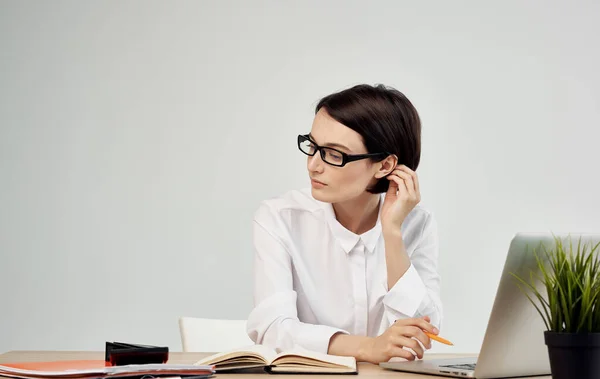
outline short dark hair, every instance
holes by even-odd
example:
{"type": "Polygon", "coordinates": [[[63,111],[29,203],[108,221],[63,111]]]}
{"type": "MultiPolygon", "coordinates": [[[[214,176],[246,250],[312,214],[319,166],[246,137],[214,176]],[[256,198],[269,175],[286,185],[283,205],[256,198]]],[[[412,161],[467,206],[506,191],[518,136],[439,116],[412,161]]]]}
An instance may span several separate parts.
{"type": "MultiPolygon", "coordinates": [[[[419,164],[421,149],[421,122],[417,110],[404,94],[394,88],[380,84],[373,86],[365,84],[361,84],[326,96],[319,101],[316,107],[315,114],[321,109],[325,109],[332,118],[359,133],[362,137],[368,153],[386,152],[397,156],[399,165],[404,164],[415,172],[419,164]]],[[[389,181],[381,178],[376,185],[367,190],[372,193],[379,193],[386,192],[389,186],[389,181]]]]}

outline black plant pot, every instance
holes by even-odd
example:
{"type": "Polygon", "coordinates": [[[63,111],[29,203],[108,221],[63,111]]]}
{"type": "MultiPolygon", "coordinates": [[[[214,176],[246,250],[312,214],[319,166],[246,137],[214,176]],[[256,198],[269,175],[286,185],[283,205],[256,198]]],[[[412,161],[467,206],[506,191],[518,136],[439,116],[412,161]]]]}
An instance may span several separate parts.
{"type": "Polygon", "coordinates": [[[553,379],[596,379],[600,378],[600,333],[560,333],[545,331],[545,342],[548,347],[551,370],[553,379]]]}

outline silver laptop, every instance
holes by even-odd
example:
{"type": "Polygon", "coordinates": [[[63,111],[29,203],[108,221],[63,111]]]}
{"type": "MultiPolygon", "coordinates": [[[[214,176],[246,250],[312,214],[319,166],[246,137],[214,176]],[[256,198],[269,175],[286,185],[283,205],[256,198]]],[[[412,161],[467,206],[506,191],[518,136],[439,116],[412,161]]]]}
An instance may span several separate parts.
{"type": "MultiPolygon", "coordinates": [[[[550,375],[550,369],[547,346],[545,345],[543,332],[546,330],[542,319],[533,306],[519,288],[515,278],[509,273],[514,272],[521,277],[529,277],[530,271],[539,272],[533,253],[533,247],[539,251],[540,243],[550,247],[554,245],[554,236],[549,233],[518,233],[512,239],[480,352],[477,358],[424,360],[379,363],[382,368],[400,371],[466,378],[500,378],[526,376],[550,375]]],[[[582,243],[590,242],[594,244],[600,242],[600,235],[570,233],[570,238],[574,245],[582,238],[582,243]]],[[[555,234],[556,237],[566,240],[569,234],[555,234]]]]}

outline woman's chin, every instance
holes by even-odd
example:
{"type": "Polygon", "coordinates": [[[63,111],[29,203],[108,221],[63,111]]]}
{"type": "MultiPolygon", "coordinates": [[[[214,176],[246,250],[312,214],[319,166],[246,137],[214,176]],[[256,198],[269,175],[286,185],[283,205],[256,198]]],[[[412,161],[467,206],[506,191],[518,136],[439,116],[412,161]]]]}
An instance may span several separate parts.
{"type": "Polygon", "coordinates": [[[328,194],[326,188],[318,188],[312,187],[311,189],[311,193],[314,199],[315,199],[322,202],[332,202],[331,200],[331,196],[328,196],[328,194]]]}

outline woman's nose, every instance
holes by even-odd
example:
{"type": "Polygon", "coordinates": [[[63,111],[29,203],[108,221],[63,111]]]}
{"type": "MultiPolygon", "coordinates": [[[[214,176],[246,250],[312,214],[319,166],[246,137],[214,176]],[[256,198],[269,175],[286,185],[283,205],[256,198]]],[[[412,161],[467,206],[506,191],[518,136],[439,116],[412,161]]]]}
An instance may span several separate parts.
{"type": "Polygon", "coordinates": [[[324,163],[321,158],[320,153],[321,152],[317,152],[312,156],[308,156],[308,169],[311,171],[322,171],[322,170],[324,163]]]}

